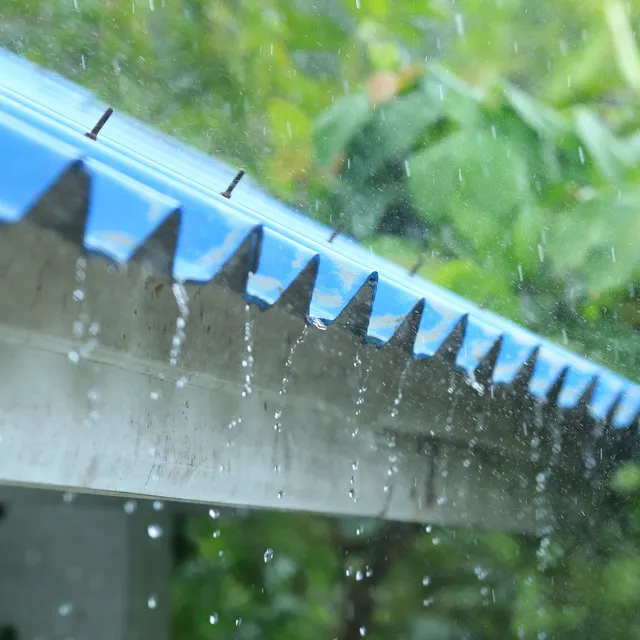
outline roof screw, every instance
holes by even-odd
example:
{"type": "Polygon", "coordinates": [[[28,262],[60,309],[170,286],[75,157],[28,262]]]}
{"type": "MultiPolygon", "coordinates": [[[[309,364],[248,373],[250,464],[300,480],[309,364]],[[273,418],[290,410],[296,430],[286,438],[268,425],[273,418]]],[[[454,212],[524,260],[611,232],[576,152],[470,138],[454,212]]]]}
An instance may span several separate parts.
{"type": "Polygon", "coordinates": [[[328,242],[331,243],[335,240],[338,235],[342,232],[344,228],[344,223],[339,223],[328,239],[328,242]]]}
{"type": "Polygon", "coordinates": [[[95,141],[99,133],[113,113],[113,110],[110,106],[103,114],[91,131],[84,134],[87,137],[95,141]]]}
{"type": "Polygon", "coordinates": [[[421,268],[425,263],[425,257],[423,253],[418,259],[409,272],[410,276],[414,276],[421,268]]]}
{"type": "Polygon", "coordinates": [[[234,178],[225,191],[220,194],[227,199],[230,199],[233,191],[236,187],[246,172],[244,169],[240,169],[237,173],[234,178]]]}

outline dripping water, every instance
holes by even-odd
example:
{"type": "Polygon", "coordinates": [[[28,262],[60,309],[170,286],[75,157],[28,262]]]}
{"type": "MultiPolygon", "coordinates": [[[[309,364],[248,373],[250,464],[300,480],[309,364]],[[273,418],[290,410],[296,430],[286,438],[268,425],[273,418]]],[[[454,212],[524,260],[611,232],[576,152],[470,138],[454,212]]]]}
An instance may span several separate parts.
{"type": "Polygon", "coordinates": [[[407,359],[399,380],[397,391],[397,394],[394,400],[393,406],[391,412],[391,417],[396,418],[399,412],[400,405],[402,401],[403,397],[403,391],[406,378],[408,374],[409,369],[411,365],[411,359],[407,359]]]}
{"type": "Polygon", "coordinates": [[[242,398],[246,398],[252,393],[253,371],[254,367],[253,344],[253,321],[251,317],[251,312],[249,304],[245,305],[245,319],[244,338],[245,354],[242,362],[242,366],[245,373],[244,378],[244,384],[242,394],[242,398]]]}
{"type": "MultiPolygon", "coordinates": [[[[251,307],[247,304],[245,307],[245,320],[243,337],[244,341],[244,353],[241,363],[243,374],[243,385],[240,398],[245,399],[252,393],[253,387],[254,363],[254,358],[253,351],[254,347],[253,340],[253,320],[251,314],[251,307]]],[[[227,426],[228,429],[232,429],[243,422],[243,417],[236,415],[227,426]]],[[[232,446],[229,441],[226,446],[232,446]]]]}
{"type": "MultiPolygon", "coordinates": [[[[80,305],[81,311],[72,326],[72,333],[77,342],[76,347],[68,352],[68,360],[76,365],[82,359],[88,358],[98,345],[98,338],[100,331],[100,323],[92,321],[88,313],[81,310],[86,304],[86,294],[85,287],[87,264],[87,260],[83,255],[76,259],[75,270],[73,300],[80,305]]],[[[100,416],[98,406],[100,399],[100,390],[92,387],[87,394],[88,407],[87,416],[84,421],[85,426],[90,426],[98,421],[100,416]]]]}
{"type": "MultiPolygon", "coordinates": [[[[293,360],[297,350],[304,341],[309,329],[310,325],[306,323],[300,334],[296,339],[290,349],[285,364],[285,371],[280,384],[279,395],[281,399],[280,406],[274,413],[274,427],[275,435],[274,450],[277,457],[278,443],[282,430],[282,415],[284,408],[286,394],[293,364],[293,360]]],[[[274,472],[279,473],[280,469],[280,465],[276,459],[274,462],[274,472]]],[[[277,493],[277,499],[281,500],[285,494],[281,488],[277,493]]],[[[285,439],[285,457],[287,456],[286,441],[285,439]]]]}
{"type": "MultiPolygon", "coordinates": [[[[360,381],[355,403],[354,426],[351,432],[352,438],[357,438],[359,431],[359,427],[358,423],[362,410],[368,386],[369,377],[372,369],[372,359],[370,355],[365,358],[367,364],[364,364],[361,355],[362,344],[359,344],[354,359],[353,365],[358,371],[360,381]]],[[[350,462],[351,473],[350,480],[350,486],[348,490],[348,496],[352,499],[354,503],[358,500],[355,486],[356,482],[356,473],[359,467],[359,461],[353,458],[350,462]]]]}
{"type": "Polygon", "coordinates": [[[279,395],[283,400],[279,408],[274,413],[274,430],[279,433],[282,429],[281,417],[283,409],[284,401],[286,394],[293,362],[293,359],[298,348],[303,342],[308,331],[309,326],[306,323],[301,333],[295,341],[290,349],[285,365],[285,372],[282,379],[279,391],[279,395]]]}
{"type": "MultiPolygon", "coordinates": [[[[169,366],[176,367],[182,354],[182,349],[185,337],[185,330],[186,324],[189,314],[189,307],[188,294],[183,282],[175,282],[172,286],[172,290],[178,309],[178,317],[176,320],[176,327],[172,339],[169,362],[169,366]]],[[[182,378],[176,383],[179,388],[184,387],[184,382],[182,378]]]]}

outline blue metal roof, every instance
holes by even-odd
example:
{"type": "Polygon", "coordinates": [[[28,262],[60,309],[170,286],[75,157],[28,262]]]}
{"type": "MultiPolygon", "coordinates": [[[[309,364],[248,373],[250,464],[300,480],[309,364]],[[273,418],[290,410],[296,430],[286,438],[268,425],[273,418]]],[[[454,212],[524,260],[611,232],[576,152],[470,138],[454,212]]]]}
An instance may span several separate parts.
{"type": "Polygon", "coordinates": [[[26,217],[40,197],[71,169],[86,172],[90,181],[88,216],[80,228],[85,248],[121,264],[136,255],[152,235],[166,231],[169,275],[179,280],[206,282],[220,274],[234,254],[246,252],[251,268],[242,295],[264,307],[275,303],[287,292],[298,297],[296,308],[315,320],[328,324],[344,319],[347,308],[352,329],[380,346],[393,339],[416,357],[429,358],[458,335],[456,365],[472,376],[480,366],[490,369],[491,380],[497,384],[511,384],[524,371],[529,371],[528,390],[541,400],[561,388],[556,400],[560,406],[570,408],[587,399],[592,418],[609,418],[616,427],[635,425],[640,411],[640,388],[629,381],[526,330],[371,253],[347,237],[339,236],[329,243],[332,230],[278,202],[246,178],[228,199],[220,195],[235,175],[234,168],[181,144],[126,116],[115,113],[95,142],[84,135],[106,109],[91,93],[10,53],[0,51],[0,222],[15,223],[26,217]],[[418,331],[406,330],[413,323],[418,331]]]}

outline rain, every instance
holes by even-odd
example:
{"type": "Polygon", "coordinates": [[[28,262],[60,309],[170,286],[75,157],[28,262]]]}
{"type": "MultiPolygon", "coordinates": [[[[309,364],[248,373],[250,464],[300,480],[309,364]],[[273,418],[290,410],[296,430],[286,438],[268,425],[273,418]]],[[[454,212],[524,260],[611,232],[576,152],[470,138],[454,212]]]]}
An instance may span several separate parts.
{"type": "Polygon", "coordinates": [[[0,638],[315,639],[481,640],[575,638],[632,640],[640,634],[640,462],[640,306],[636,238],[640,223],[640,42],[633,4],[618,0],[599,3],[366,0],[177,1],[14,0],[0,11],[0,389],[0,638]]]}

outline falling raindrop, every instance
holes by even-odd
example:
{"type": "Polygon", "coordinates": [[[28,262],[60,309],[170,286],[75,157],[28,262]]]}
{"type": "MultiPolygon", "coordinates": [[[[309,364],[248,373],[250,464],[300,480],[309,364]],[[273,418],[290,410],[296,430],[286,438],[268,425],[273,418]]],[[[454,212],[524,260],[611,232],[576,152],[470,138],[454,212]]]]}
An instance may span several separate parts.
{"type": "Polygon", "coordinates": [[[461,13],[456,13],[455,15],[455,19],[456,31],[458,36],[463,36],[465,32],[463,17],[461,13]]]}
{"type": "Polygon", "coordinates": [[[163,534],[163,530],[161,526],[156,524],[152,524],[147,527],[148,536],[152,539],[157,539],[161,538],[163,534]]]}
{"type": "Polygon", "coordinates": [[[244,398],[248,396],[252,393],[253,369],[254,362],[253,351],[253,326],[250,311],[250,305],[245,305],[245,323],[244,334],[245,356],[242,362],[242,367],[245,372],[244,379],[244,387],[241,395],[244,398]]]}
{"type": "Polygon", "coordinates": [[[209,623],[212,625],[216,624],[218,621],[218,614],[216,613],[212,613],[209,617],[209,623]]]}
{"type": "MultiPolygon", "coordinates": [[[[285,372],[281,381],[279,394],[283,399],[286,396],[287,388],[290,378],[290,374],[292,367],[293,359],[297,349],[303,342],[307,333],[309,325],[305,324],[305,325],[301,333],[291,347],[285,363],[285,372]]],[[[281,421],[282,411],[281,407],[274,412],[274,430],[278,433],[282,431],[282,425],[281,421]]]]}
{"type": "Polygon", "coordinates": [[[361,637],[365,637],[367,633],[366,627],[365,626],[361,626],[359,629],[359,632],[361,637]]]}
{"type": "Polygon", "coordinates": [[[179,314],[176,323],[176,328],[172,339],[169,362],[170,366],[177,366],[179,360],[181,355],[182,346],[185,338],[185,334],[184,330],[189,313],[189,307],[188,294],[185,285],[181,282],[177,282],[172,285],[172,290],[178,309],[179,314]]]}
{"type": "Polygon", "coordinates": [[[164,506],[163,502],[159,501],[154,501],[152,505],[152,506],[155,511],[162,511],[164,508],[164,506]]]}
{"type": "Polygon", "coordinates": [[[148,599],[147,604],[149,609],[156,609],[157,605],[157,597],[154,593],[148,597],[148,599]]]}
{"type": "Polygon", "coordinates": [[[66,617],[72,614],[73,612],[73,604],[71,603],[64,603],[58,607],[58,612],[60,616],[66,617]]]}
{"type": "Polygon", "coordinates": [[[273,558],[274,557],[274,553],[273,549],[269,548],[267,548],[264,553],[264,562],[266,563],[270,562],[273,558]]]}
{"type": "Polygon", "coordinates": [[[151,400],[158,400],[160,396],[160,394],[159,392],[154,390],[150,392],[150,396],[151,400]]]}
{"type": "Polygon", "coordinates": [[[125,513],[129,514],[129,515],[134,513],[136,511],[137,507],[137,503],[133,500],[127,500],[124,504],[123,506],[125,513]]]}
{"type": "Polygon", "coordinates": [[[391,411],[391,417],[394,418],[398,415],[400,406],[403,396],[403,389],[406,378],[411,364],[411,360],[409,358],[406,362],[400,377],[398,385],[397,394],[394,400],[393,407],[391,411]]]}
{"type": "MultiPolygon", "coordinates": [[[[356,410],[355,415],[356,419],[360,416],[365,400],[365,395],[368,389],[368,383],[372,368],[372,358],[369,357],[363,371],[360,384],[356,398],[356,410]]],[[[358,351],[355,357],[354,366],[362,370],[362,360],[358,351]]]]}
{"type": "Polygon", "coordinates": [[[209,517],[213,519],[217,519],[220,515],[219,509],[211,508],[208,513],[209,517]]]}

